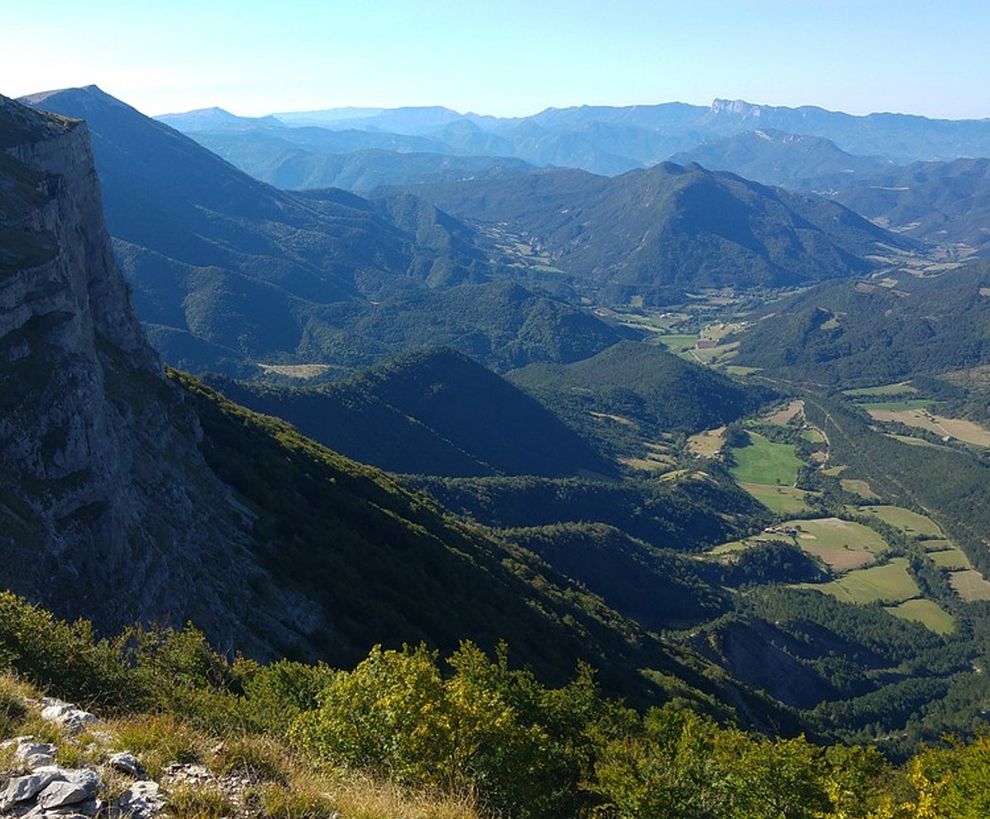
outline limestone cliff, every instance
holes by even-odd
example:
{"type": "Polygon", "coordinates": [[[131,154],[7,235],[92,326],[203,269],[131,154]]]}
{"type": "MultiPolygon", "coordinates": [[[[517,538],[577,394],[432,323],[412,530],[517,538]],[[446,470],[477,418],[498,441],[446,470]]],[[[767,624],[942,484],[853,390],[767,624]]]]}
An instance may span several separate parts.
{"type": "Polygon", "coordinates": [[[265,654],[269,646],[296,643],[318,618],[297,601],[277,599],[266,608],[292,615],[269,616],[255,597],[265,577],[251,557],[251,515],[207,467],[197,447],[198,421],[178,389],[168,382],[132,311],[126,285],[115,265],[103,216],[86,124],[43,114],[0,96],[0,583],[68,616],[85,615],[108,630],[136,620],[181,622],[192,618],[218,642],[265,654]]]}

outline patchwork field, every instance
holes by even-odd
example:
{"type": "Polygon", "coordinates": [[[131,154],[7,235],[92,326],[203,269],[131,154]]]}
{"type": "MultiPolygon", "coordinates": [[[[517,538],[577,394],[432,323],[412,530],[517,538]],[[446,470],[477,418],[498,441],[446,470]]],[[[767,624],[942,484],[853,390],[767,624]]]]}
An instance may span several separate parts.
{"type": "Polygon", "coordinates": [[[724,369],[729,375],[744,377],[763,371],[761,367],[752,367],[736,365],[727,365],[724,369]]]}
{"type": "Polygon", "coordinates": [[[786,515],[799,514],[807,511],[809,507],[806,501],[807,492],[792,486],[780,486],[740,482],[740,486],[746,491],[776,514],[786,515]]]}
{"type": "Polygon", "coordinates": [[[866,500],[876,500],[880,497],[873,492],[868,482],[864,480],[854,479],[840,479],[841,488],[848,493],[855,494],[866,500]]]}
{"type": "Polygon", "coordinates": [[[933,448],[940,448],[939,446],[926,440],[898,434],[888,433],[883,433],[888,437],[898,441],[898,442],[913,446],[919,446],[933,448]]]}
{"type": "Polygon", "coordinates": [[[912,386],[906,381],[896,383],[864,388],[852,389],[843,391],[843,394],[852,397],[863,396],[867,397],[872,396],[881,396],[899,395],[913,393],[917,393],[917,389],[912,386]]]}
{"type": "Polygon", "coordinates": [[[929,552],[928,555],[936,565],[942,568],[953,570],[966,570],[971,568],[970,562],[966,555],[958,548],[952,548],[935,552],[929,552]]]}
{"type": "Polygon", "coordinates": [[[700,337],[699,334],[667,334],[654,337],[672,352],[678,354],[694,348],[700,337]]]}
{"type": "Polygon", "coordinates": [[[918,596],[921,592],[907,570],[907,558],[896,558],[889,563],[879,566],[852,571],[838,579],[821,585],[805,584],[805,588],[814,588],[830,594],[843,601],[861,604],[880,602],[896,603],[918,596]]]}
{"type": "Polygon", "coordinates": [[[793,445],[774,443],[758,433],[749,432],[750,443],[747,447],[735,448],[732,452],[735,462],[731,470],[733,476],[738,482],[774,486],[793,486],[802,463],[797,457],[793,445]]]}
{"type": "Polygon", "coordinates": [[[955,630],[955,620],[953,616],[946,612],[936,603],[930,600],[917,598],[904,601],[896,606],[886,607],[886,611],[900,618],[919,622],[934,632],[941,634],[949,634],[955,630]]]}
{"type": "Polygon", "coordinates": [[[906,399],[863,403],[858,405],[869,412],[876,411],[890,411],[895,412],[899,411],[922,410],[938,404],[930,399],[916,398],[918,399],[906,399]]]}
{"type": "Polygon", "coordinates": [[[951,572],[949,576],[951,585],[961,599],[967,602],[982,600],[990,600],[990,584],[975,568],[970,570],[951,572]]]}
{"type": "Polygon", "coordinates": [[[788,521],[782,525],[798,530],[797,541],[802,550],[819,558],[831,568],[840,572],[860,568],[874,562],[876,556],[888,550],[888,545],[877,532],[861,524],[832,517],[820,519],[788,521]]]}
{"type": "Polygon", "coordinates": [[[725,426],[709,430],[690,436],[687,441],[687,448],[689,452],[700,457],[711,457],[718,453],[724,444],[724,436],[725,426]]]}
{"type": "Polygon", "coordinates": [[[869,415],[880,422],[897,422],[977,446],[986,447],[990,446],[990,430],[969,420],[961,419],[954,419],[931,413],[923,409],[900,410],[868,409],[869,415]]]}
{"type": "Polygon", "coordinates": [[[884,505],[880,506],[862,506],[861,511],[874,516],[912,536],[938,538],[943,536],[941,529],[927,517],[902,507],[884,505]]]}
{"type": "Polygon", "coordinates": [[[807,493],[793,486],[797,478],[798,471],[803,465],[796,455],[793,445],[773,443],[759,433],[749,432],[750,445],[731,450],[735,464],[731,467],[731,473],[740,486],[774,512],[783,515],[800,513],[808,509],[805,499],[807,493]]]}
{"type": "Polygon", "coordinates": [[[804,402],[801,400],[793,400],[786,406],[766,416],[765,420],[772,424],[783,425],[787,424],[804,410],[804,402]]]}
{"type": "Polygon", "coordinates": [[[792,537],[782,534],[769,532],[765,532],[740,540],[733,541],[718,545],[711,549],[705,554],[716,556],[726,555],[740,552],[762,543],[776,542],[793,543],[792,537]]]}

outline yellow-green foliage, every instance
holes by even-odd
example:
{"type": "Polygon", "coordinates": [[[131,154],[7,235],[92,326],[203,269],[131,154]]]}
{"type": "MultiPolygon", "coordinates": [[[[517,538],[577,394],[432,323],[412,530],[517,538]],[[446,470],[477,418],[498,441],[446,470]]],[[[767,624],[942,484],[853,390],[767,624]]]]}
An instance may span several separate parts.
{"type": "Polygon", "coordinates": [[[670,706],[649,711],[638,734],[611,739],[603,746],[595,767],[595,778],[590,787],[612,806],[613,815],[621,817],[692,817],[697,816],[756,817],[809,817],[868,816],[888,790],[883,759],[875,752],[856,749],[824,749],[802,739],[774,740],[719,726],[703,717],[670,706]]]}
{"type": "MultiPolygon", "coordinates": [[[[170,762],[202,762],[219,774],[244,775],[256,783],[244,805],[234,807],[222,793],[201,788],[174,790],[169,812],[180,819],[215,819],[241,810],[273,819],[327,819],[336,813],[349,819],[473,819],[480,817],[607,817],[611,819],[690,817],[856,819],[984,819],[990,812],[990,733],[969,743],[922,749],[904,766],[892,765],[871,748],[817,745],[800,738],[770,738],[722,725],[681,705],[669,704],[642,714],[601,696],[587,667],[567,686],[548,689],[529,671],[510,668],[503,648],[494,659],[466,643],[442,665],[437,654],[423,647],[391,651],[376,648],[351,672],[282,661],[265,667],[241,659],[230,663],[212,652],[197,631],[130,632],[116,642],[96,641],[85,624],[68,626],[13,598],[0,595],[0,603],[13,618],[0,622],[0,643],[5,653],[0,675],[0,727],[4,735],[28,734],[58,743],[63,764],[92,764],[114,749],[135,751],[154,777],[170,762]],[[99,727],[114,738],[102,744],[86,733],[71,742],[25,702],[40,693],[20,681],[19,673],[48,681],[54,693],[79,690],[111,692],[123,681],[137,686],[151,707],[122,716],[99,727]],[[60,638],[81,649],[81,660],[56,647],[50,659],[41,653],[60,638]]],[[[109,773],[104,796],[111,799],[123,784],[109,773]]],[[[9,749],[0,767],[11,764],[9,749]]]]}
{"type": "Polygon", "coordinates": [[[581,741],[580,732],[604,705],[586,671],[566,689],[546,690],[529,672],[510,670],[503,652],[493,663],[477,647],[466,643],[447,661],[454,673],[445,678],[438,667],[436,654],[423,647],[388,652],[377,648],[352,672],[338,672],[320,696],[320,708],[299,717],[292,733],[310,752],[335,764],[368,770],[409,784],[475,792],[483,805],[511,815],[546,816],[574,814],[581,802],[576,786],[588,768],[587,744],[581,741]]]}

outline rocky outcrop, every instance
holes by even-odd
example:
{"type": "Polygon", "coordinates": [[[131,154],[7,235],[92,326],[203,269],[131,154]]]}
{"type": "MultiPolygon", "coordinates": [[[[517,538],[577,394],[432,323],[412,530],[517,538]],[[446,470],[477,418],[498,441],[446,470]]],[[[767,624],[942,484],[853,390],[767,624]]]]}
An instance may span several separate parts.
{"type": "Polygon", "coordinates": [[[127,287],[115,264],[103,216],[86,124],[46,115],[0,97],[0,583],[67,617],[85,616],[107,631],[136,621],[195,622],[219,645],[263,655],[303,639],[319,616],[300,602],[274,599],[260,605],[253,590],[264,585],[264,574],[252,557],[251,514],[209,470],[198,449],[199,422],[177,389],[167,382],[131,308],[127,287]]]}

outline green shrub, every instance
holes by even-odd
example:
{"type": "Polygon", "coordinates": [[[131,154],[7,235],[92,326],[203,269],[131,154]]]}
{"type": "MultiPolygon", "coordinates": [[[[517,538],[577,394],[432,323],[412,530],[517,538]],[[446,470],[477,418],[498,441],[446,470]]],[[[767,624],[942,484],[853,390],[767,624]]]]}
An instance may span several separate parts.
{"type": "Polygon", "coordinates": [[[578,785],[584,773],[590,771],[591,741],[583,736],[583,728],[598,712],[588,703],[603,703],[587,675],[568,688],[551,691],[540,685],[530,672],[509,670],[504,652],[492,662],[475,646],[465,643],[448,661],[454,673],[445,680],[437,664],[437,655],[423,647],[393,651],[374,650],[353,672],[337,672],[320,697],[319,708],[298,718],[291,734],[315,755],[334,764],[360,769],[410,785],[475,793],[483,806],[508,816],[562,816],[576,813],[583,799],[578,785]]]}
{"type": "Polygon", "coordinates": [[[13,737],[17,725],[21,723],[28,714],[28,709],[25,699],[25,686],[12,676],[0,673],[0,741],[13,737]]]}
{"type": "Polygon", "coordinates": [[[109,642],[96,639],[91,624],[82,620],[69,624],[55,619],[50,613],[29,604],[11,592],[0,592],[0,668],[13,669],[32,683],[65,698],[91,706],[99,706],[107,710],[137,708],[148,704],[148,693],[109,642]]]}

